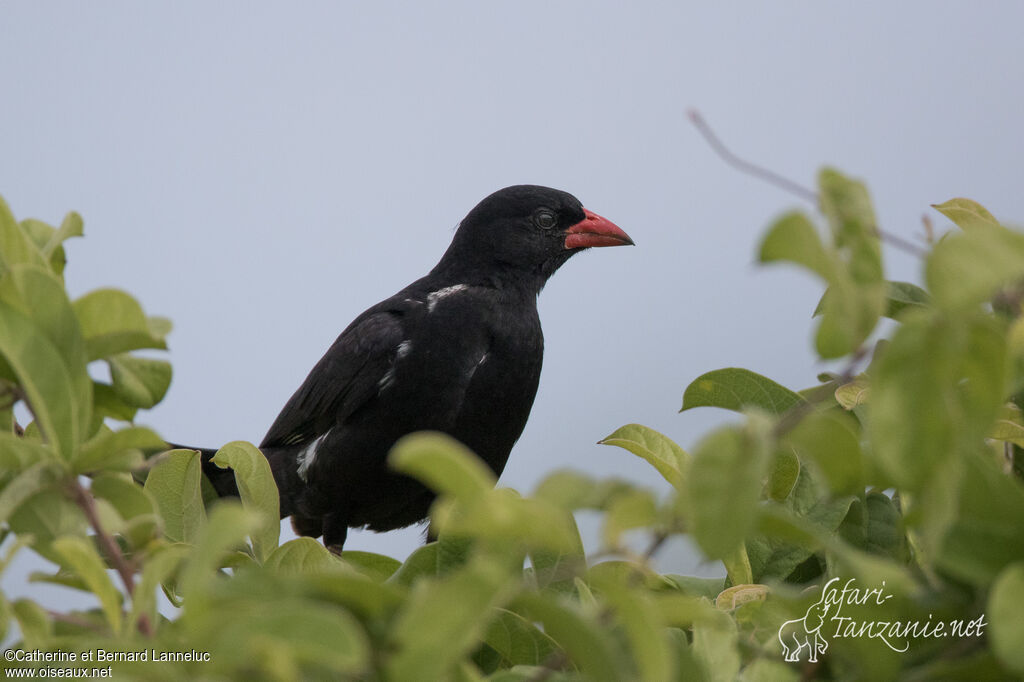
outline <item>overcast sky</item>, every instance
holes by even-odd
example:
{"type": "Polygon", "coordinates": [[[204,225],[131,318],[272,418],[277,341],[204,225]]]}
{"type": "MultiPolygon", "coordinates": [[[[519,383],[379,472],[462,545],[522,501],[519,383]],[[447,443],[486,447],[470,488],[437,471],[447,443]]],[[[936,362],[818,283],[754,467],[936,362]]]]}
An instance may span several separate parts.
{"type": "MultiPolygon", "coordinates": [[[[637,242],[632,248],[594,250],[572,259],[551,281],[539,300],[546,339],[545,366],[533,414],[500,482],[528,493],[547,474],[562,466],[621,476],[664,490],[654,471],[624,451],[594,444],[623,423],[640,422],[664,431],[687,448],[725,416],[702,410],[678,415],[683,387],[704,371],[726,366],[750,367],[796,389],[815,383],[810,317],[821,287],[804,273],[753,265],[756,242],[772,218],[801,201],[724,165],[689,124],[684,112],[696,107],[734,151],[809,186],[825,163],[867,180],[885,230],[916,240],[929,205],[956,196],[973,197],[1007,222],[1024,222],[1024,60],[1019,49],[1024,4],[1013,2],[527,2],[503,3],[31,2],[0,3],[0,191],[16,215],[57,223],[68,209],[84,215],[87,238],[68,244],[67,283],[74,297],[100,286],[122,287],[138,297],[148,313],[171,317],[174,380],[164,404],[139,419],[169,439],[212,448],[235,438],[259,442],[280,408],[340,331],[362,310],[426,273],[447,247],[454,226],[479,199],[505,185],[533,182],[567,190],[626,230],[637,242]]],[[[350,534],[347,547],[404,556],[421,542],[416,529],[384,535],[350,534]]],[[[660,560],[666,573],[707,572],[677,543],[660,560]]],[[[919,262],[886,248],[890,277],[919,281],[919,262]]],[[[3,587],[17,597],[29,590],[14,576],[3,587]]]]}

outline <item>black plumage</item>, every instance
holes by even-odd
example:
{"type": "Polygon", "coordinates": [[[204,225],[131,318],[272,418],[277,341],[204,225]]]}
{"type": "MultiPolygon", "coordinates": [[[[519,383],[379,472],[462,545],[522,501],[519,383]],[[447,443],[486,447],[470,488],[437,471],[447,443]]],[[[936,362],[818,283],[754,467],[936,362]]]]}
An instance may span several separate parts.
{"type": "MultiPolygon", "coordinates": [[[[378,532],[403,527],[425,519],[434,495],[417,481],[387,469],[386,454],[402,435],[421,430],[445,431],[471,448],[499,475],[526,423],[537,390],[543,355],[543,338],[536,305],[537,296],[549,277],[573,254],[586,247],[633,244],[630,238],[612,223],[584,209],[575,196],[540,186],[523,185],[505,188],[483,199],[460,224],[449,248],[429,274],[359,315],[339,336],[284,407],[259,446],[270,463],[280,491],[282,518],[291,515],[296,533],[322,538],[335,551],[343,545],[348,528],[365,526],[378,532]]],[[[238,494],[231,473],[206,462],[204,469],[220,495],[238,494]]]]}

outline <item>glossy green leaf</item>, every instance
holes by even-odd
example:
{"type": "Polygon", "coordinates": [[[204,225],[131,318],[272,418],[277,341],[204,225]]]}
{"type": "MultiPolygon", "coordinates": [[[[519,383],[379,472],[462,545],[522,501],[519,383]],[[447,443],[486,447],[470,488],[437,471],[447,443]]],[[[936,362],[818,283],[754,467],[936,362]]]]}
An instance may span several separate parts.
{"type": "Polygon", "coordinates": [[[438,493],[467,498],[476,497],[495,487],[496,479],[490,468],[466,447],[450,436],[434,432],[422,432],[404,437],[397,442],[389,455],[388,461],[396,470],[416,478],[438,493]]]}
{"type": "Polygon", "coordinates": [[[627,678],[620,659],[615,654],[616,649],[608,631],[600,627],[594,618],[586,616],[574,603],[560,599],[554,599],[532,594],[524,594],[516,601],[515,610],[530,619],[541,623],[545,633],[553,639],[581,672],[587,680],[614,682],[627,678]]]}
{"type": "Polygon", "coordinates": [[[0,491],[0,522],[6,521],[24,502],[53,484],[59,476],[60,471],[53,462],[42,461],[31,465],[18,473],[0,491]]]}
{"type": "Polygon", "coordinates": [[[587,563],[583,543],[574,519],[570,516],[568,520],[576,531],[575,536],[575,543],[570,547],[560,551],[541,548],[534,549],[530,554],[531,563],[534,577],[540,590],[546,589],[565,594],[570,594],[575,588],[575,579],[586,571],[587,563]]]}
{"type": "Polygon", "coordinates": [[[23,263],[46,267],[46,262],[40,250],[14,218],[5,201],[0,196],[0,276],[13,265],[23,263]]]}
{"type": "Polygon", "coordinates": [[[648,427],[637,424],[629,424],[618,429],[598,442],[607,445],[613,445],[623,448],[645,460],[657,469],[668,482],[678,489],[682,486],[683,476],[689,457],[685,451],[668,437],[648,427]]]}
{"type": "Polygon", "coordinates": [[[741,659],[738,647],[738,633],[735,621],[722,614],[712,621],[698,621],[693,628],[693,653],[708,675],[706,679],[715,682],[731,682],[736,680],[741,664],[741,659]]]}
{"type": "Polygon", "coordinates": [[[193,608],[201,608],[206,606],[200,601],[212,583],[216,570],[222,566],[226,554],[244,545],[244,539],[260,525],[260,518],[234,501],[225,501],[215,506],[211,511],[208,521],[198,531],[195,543],[195,549],[183,570],[180,585],[181,593],[187,600],[193,596],[193,608]]]}
{"type": "Polygon", "coordinates": [[[488,625],[482,637],[482,641],[500,656],[500,663],[504,668],[516,665],[543,665],[557,647],[555,642],[534,625],[514,612],[499,608],[495,610],[495,617],[488,625]]]}
{"type": "Polygon", "coordinates": [[[926,261],[925,277],[929,291],[933,294],[936,304],[947,309],[958,309],[988,301],[999,287],[1024,278],[1024,235],[1002,228],[974,230],[949,235],[936,244],[926,261]]]}
{"type": "Polygon", "coordinates": [[[504,570],[484,561],[474,561],[459,570],[441,578],[417,582],[393,626],[392,635],[401,646],[387,664],[387,676],[392,679],[442,679],[463,655],[467,653],[481,637],[494,614],[493,609],[502,605],[514,588],[504,570]],[[459,609],[451,609],[450,605],[458,603],[459,609]]]}
{"type": "Polygon", "coordinates": [[[148,427],[133,426],[114,431],[102,430],[82,446],[74,462],[75,469],[83,473],[99,469],[126,471],[137,467],[142,464],[144,452],[164,451],[168,445],[148,427]]]}
{"type": "Polygon", "coordinates": [[[99,289],[85,295],[74,301],[73,306],[84,336],[89,359],[94,360],[141,348],[166,349],[166,344],[162,338],[154,335],[148,320],[138,302],[125,292],[114,289],[99,289]]]}
{"type": "Polygon", "coordinates": [[[201,460],[198,452],[191,450],[173,450],[161,456],[147,476],[145,488],[157,502],[164,525],[166,537],[175,542],[195,543],[201,526],[206,522],[206,514],[200,490],[201,468],[201,460]]]}
{"type": "Polygon", "coordinates": [[[864,456],[861,450],[859,429],[855,419],[837,409],[808,415],[784,436],[784,442],[795,450],[798,455],[815,464],[824,476],[833,492],[841,495],[858,494],[865,488],[865,475],[864,456]]]}
{"type": "Polygon", "coordinates": [[[73,211],[65,215],[59,228],[55,230],[41,250],[44,257],[50,259],[53,255],[67,239],[74,237],[82,237],[84,234],[84,225],[81,216],[77,213],[73,211]]]}
{"type": "Polygon", "coordinates": [[[0,300],[0,353],[17,375],[19,383],[31,406],[33,414],[46,438],[65,459],[70,459],[77,443],[85,435],[79,426],[79,417],[88,414],[87,408],[76,404],[77,389],[76,382],[60,352],[32,321],[0,300]]]}
{"type": "Polygon", "coordinates": [[[781,502],[785,500],[793,489],[797,481],[801,468],[799,458],[790,450],[780,450],[776,454],[770,466],[766,489],[766,494],[770,499],[781,502]]]}
{"type": "MultiPolygon", "coordinates": [[[[910,283],[898,281],[890,281],[886,283],[885,307],[883,316],[896,320],[904,310],[929,307],[932,301],[930,294],[919,286],[910,283]]],[[[813,314],[816,317],[823,314],[825,308],[824,304],[827,291],[820,300],[813,314]]]]}
{"type": "Polygon", "coordinates": [[[990,431],[1001,407],[1001,398],[1005,393],[1005,340],[994,321],[983,316],[953,317],[923,311],[906,317],[878,362],[872,382],[872,396],[868,408],[868,428],[874,447],[874,463],[902,486],[919,486],[951,457],[960,443],[980,440],[990,431]]]}
{"type": "Polygon", "coordinates": [[[18,599],[11,604],[12,610],[17,620],[22,637],[22,645],[27,649],[42,649],[52,640],[54,628],[53,623],[45,609],[33,601],[26,599],[18,599]]]}
{"type": "Polygon", "coordinates": [[[162,583],[166,581],[179,567],[187,556],[187,547],[180,545],[169,545],[148,556],[142,569],[140,579],[136,585],[132,602],[125,629],[125,633],[135,631],[140,620],[145,617],[150,624],[156,624],[158,617],[156,593],[162,583]]]}
{"type": "Polygon", "coordinates": [[[254,513],[260,520],[258,529],[252,534],[253,548],[258,560],[264,561],[278,545],[280,530],[280,507],[278,490],[267,458],[255,446],[243,441],[233,441],[221,447],[214,456],[213,463],[222,468],[229,468],[233,470],[243,506],[254,513]]]}
{"type": "Polygon", "coordinates": [[[401,567],[402,563],[394,558],[379,554],[368,552],[348,550],[341,553],[340,559],[355,570],[374,580],[381,582],[388,579],[401,567]]]}
{"type": "Polygon", "coordinates": [[[691,532],[707,558],[718,559],[728,556],[735,551],[754,524],[766,461],[765,446],[738,429],[727,428],[714,432],[698,444],[690,469],[687,491],[690,502],[688,517],[692,523],[691,532]]]}
{"type": "Polygon", "coordinates": [[[826,248],[814,225],[802,212],[791,212],[776,220],[770,228],[759,249],[759,260],[763,263],[783,261],[802,265],[827,281],[832,278],[835,267],[835,258],[826,248]]]}
{"type": "Polygon", "coordinates": [[[961,229],[967,230],[1001,228],[1000,224],[991,213],[980,204],[970,199],[964,198],[953,198],[941,204],[935,204],[931,206],[948,218],[961,229]]]}
{"type": "Polygon", "coordinates": [[[1024,640],[1024,614],[1019,607],[1024,601],[1024,562],[1019,562],[1006,568],[999,576],[994,585],[990,594],[986,611],[991,627],[989,634],[993,649],[1004,664],[1009,668],[1019,674],[1024,674],[1024,649],[1021,645],[1024,640]]]}
{"type": "Polygon", "coordinates": [[[314,573],[339,567],[338,560],[317,540],[307,537],[299,537],[284,543],[272,551],[264,563],[264,567],[269,570],[282,573],[314,573]]]}
{"type": "Polygon", "coordinates": [[[9,519],[10,528],[19,536],[31,535],[33,549],[50,560],[58,563],[58,555],[51,549],[51,543],[57,538],[69,535],[85,535],[86,521],[80,509],[61,492],[51,489],[45,489],[22,503],[9,519]]]}
{"type": "Polygon", "coordinates": [[[780,415],[803,401],[799,395],[763,376],[748,370],[739,368],[726,368],[705,373],[693,381],[685,390],[681,411],[703,406],[718,407],[735,411],[740,411],[752,407],[756,407],[776,415],[780,415]]]}
{"type": "Polygon", "coordinates": [[[172,374],[171,365],[165,361],[138,357],[128,354],[120,354],[106,358],[110,369],[113,391],[126,405],[139,408],[151,408],[162,400],[170,385],[172,374]]]}
{"type": "Polygon", "coordinates": [[[82,537],[67,536],[58,538],[53,543],[53,548],[61,557],[64,563],[80,577],[99,600],[107,621],[114,633],[120,633],[123,617],[121,606],[121,595],[106,571],[106,564],[100,557],[94,545],[82,537]]]}

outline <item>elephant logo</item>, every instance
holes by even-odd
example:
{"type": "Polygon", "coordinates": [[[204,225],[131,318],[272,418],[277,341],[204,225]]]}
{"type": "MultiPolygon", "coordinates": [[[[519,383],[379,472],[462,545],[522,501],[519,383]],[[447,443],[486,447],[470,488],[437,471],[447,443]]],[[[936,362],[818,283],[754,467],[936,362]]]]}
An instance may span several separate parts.
{"type": "Polygon", "coordinates": [[[828,647],[828,643],[821,635],[821,630],[825,623],[825,618],[831,604],[826,602],[824,590],[821,599],[809,607],[804,617],[787,621],[780,626],[778,633],[778,638],[783,648],[786,662],[796,662],[800,660],[800,654],[803,649],[807,649],[809,662],[817,662],[818,653],[824,653],[828,647]]]}

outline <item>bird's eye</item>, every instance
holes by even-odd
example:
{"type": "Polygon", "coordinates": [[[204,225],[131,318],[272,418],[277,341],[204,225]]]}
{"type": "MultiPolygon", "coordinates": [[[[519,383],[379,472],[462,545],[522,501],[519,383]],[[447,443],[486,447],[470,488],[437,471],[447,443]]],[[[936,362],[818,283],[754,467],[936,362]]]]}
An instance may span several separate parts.
{"type": "Polygon", "coordinates": [[[546,230],[550,229],[556,226],[558,221],[554,213],[546,209],[541,209],[534,214],[534,223],[539,227],[546,230]]]}

